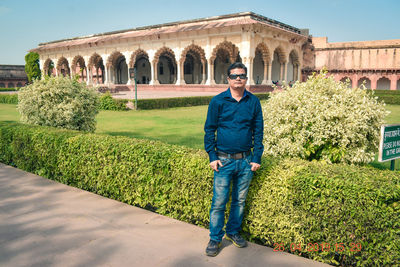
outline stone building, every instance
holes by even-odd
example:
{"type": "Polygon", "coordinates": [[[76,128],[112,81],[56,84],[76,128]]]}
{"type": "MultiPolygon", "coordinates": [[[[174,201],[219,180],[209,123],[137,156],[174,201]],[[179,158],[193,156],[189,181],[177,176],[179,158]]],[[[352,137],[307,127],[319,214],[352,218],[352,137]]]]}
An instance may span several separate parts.
{"type": "Polygon", "coordinates": [[[249,73],[248,88],[253,91],[272,90],[271,84],[279,84],[285,81],[290,83],[300,79],[304,81],[311,73],[326,68],[338,81],[350,79],[351,87],[357,87],[364,83],[367,88],[400,90],[400,40],[327,43],[327,37],[310,37],[308,32],[251,12],[233,14],[143,27],[43,43],[31,51],[39,53],[41,70],[48,75],[77,75],[89,85],[98,85],[106,87],[132,90],[134,81],[132,71],[136,68],[136,80],[140,89],[152,89],[218,91],[226,87],[226,69],[232,62],[241,61],[246,65],[249,73]]]}
{"type": "Polygon", "coordinates": [[[325,67],[334,76],[336,80],[344,81],[349,79],[350,83],[353,88],[361,86],[363,83],[367,88],[376,89],[381,89],[400,90],[400,39],[394,40],[365,41],[357,42],[328,43],[327,37],[314,38],[312,40],[312,45],[313,51],[305,51],[306,57],[310,60],[305,60],[303,72],[303,80],[313,71],[317,71],[325,67]]]}
{"type": "Polygon", "coordinates": [[[136,80],[140,89],[161,89],[165,88],[179,90],[219,90],[226,87],[226,67],[236,61],[241,61],[248,67],[249,89],[253,91],[271,89],[273,83],[298,80],[303,66],[303,47],[309,40],[307,32],[251,12],[227,15],[151,26],[62,40],[39,44],[37,48],[30,50],[40,54],[40,67],[44,74],[53,75],[78,75],[90,85],[103,85],[109,87],[132,88],[133,80],[132,70],[136,68],[136,80]]]}
{"type": "Polygon", "coordinates": [[[28,81],[24,65],[0,65],[0,88],[8,88],[23,87],[28,81]]]}

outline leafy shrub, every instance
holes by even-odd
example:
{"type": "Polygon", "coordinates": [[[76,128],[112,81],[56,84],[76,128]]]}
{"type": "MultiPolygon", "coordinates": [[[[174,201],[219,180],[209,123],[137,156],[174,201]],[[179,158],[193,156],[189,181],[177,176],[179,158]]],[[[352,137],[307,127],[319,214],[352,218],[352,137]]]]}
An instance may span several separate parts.
{"type": "Polygon", "coordinates": [[[348,88],[348,84],[341,82],[336,82],[332,77],[321,71],[321,73],[312,75],[305,83],[296,82],[292,87],[284,87],[284,91],[272,94],[270,99],[263,106],[265,125],[264,137],[265,153],[270,155],[281,156],[298,157],[309,160],[325,160],[329,162],[366,163],[373,161],[379,141],[380,127],[387,112],[383,104],[364,90],[348,88]]]}
{"type": "Polygon", "coordinates": [[[103,110],[118,110],[122,111],[123,110],[127,110],[126,104],[128,101],[129,100],[121,99],[114,99],[111,94],[110,92],[106,92],[106,93],[100,96],[100,104],[99,108],[103,110]]]}
{"type": "Polygon", "coordinates": [[[18,104],[18,95],[16,94],[0,94],[0,103],[9,104],[18,104]]]}
{"type": "MultiPolygon", "coordinates": [[[[279,160],[263,156],[261,169],[256,173],[251,185],[247,201],[243,228],[250,239],[258,241],[262,244],[274,247],[278,244],[283,244],[286,251],[331,264],[350,266],[358,265],[363,266],[396,266],[400,264],[400,172],[382,171],[367,167],[360,167],[343,164],[327,164],[323,162],[310,162],[299,159],[279,160]],[[330,244],[330,249],[312,251],[317,247],[308,244],[323,243],[330,244]],[[361,244],[361,251],[350,251],[352,244],[361,244]],[[292,244],[302,244],[302,249],[291,251],[290,246],[292,244]],[[343,252],[335,246],[343,242],[343,252]]],[[[146,208],[174,218],[207,227],[209,222],[209,208],[211,204],[213,176],[208,164],[208,157],[204,151],[196,150],[147,140],[91,134],[59,129],[0,122],[0,161],[43,176],[126,203],[146,208]]]]}
{"type": "Polygon", "coordinates": [[[36,80],[31,84],[21,89],[18,95],[18,109],[21,115],[21,121],[29,124],[50,126],[62,128],[86,131],[95,131],[95,117],[98,112],[98,108],[99,102],[97,93],[93,90],[89,88],[83,83],[79,83],[76,79],[72,79],[65,77],[47,77],[41,80],[36,80]]]}

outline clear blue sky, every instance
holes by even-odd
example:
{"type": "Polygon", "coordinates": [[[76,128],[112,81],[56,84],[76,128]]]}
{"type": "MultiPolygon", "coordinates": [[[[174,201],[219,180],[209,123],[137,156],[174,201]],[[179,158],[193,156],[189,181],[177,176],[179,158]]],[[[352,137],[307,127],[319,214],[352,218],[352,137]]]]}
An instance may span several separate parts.
{"type": "Polygon", "coordinates": [[[190,0],[56,0],[0,0],[0,64],[24,64],[24,57],[28,50],[37,47],[39,43],[44,42],[111,31],[170,22],[249,11],[271,18],[298,28],[308,28],[313,36],[327,36],[329,42],[400,39],[400,0],[268,0],[202,0],[198,1],[190,0]]]}

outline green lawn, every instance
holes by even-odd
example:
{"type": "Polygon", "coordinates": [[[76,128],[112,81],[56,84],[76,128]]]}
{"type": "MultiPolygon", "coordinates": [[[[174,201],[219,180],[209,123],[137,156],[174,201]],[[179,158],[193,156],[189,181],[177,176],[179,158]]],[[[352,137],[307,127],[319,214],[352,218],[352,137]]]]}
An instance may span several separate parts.
{"type": "MultiPolygon", "coordinates": [[[[196,148],[203,148],[203,128],[208,106],[195,106],[197,107],[179,108],[174,108],[162,110],[152,110],[130,111],[123,112],[119,111],[100,111],[97,117],[97,126],[96,133],[142,138],[157,140],[172,144],[176,144],[196,148]]],[[[0,104],[0,121],[19,121],[19,115],[15,105],[9,104],[0,104]]]]}
{"type": "Polygon", "coordinates": [[[175,108],[163,110],[148,110],[123,112],[113,111],[101,111],[97,117],[97,133],[102,133],[112,135],[119,135],[131,137],[152,139],[161,141],[172,144],[176,144],[196,148],[203,148],[203,128],[207,110],[207,106],[197,106],[188,108],[175,108]]]}
{"type": "MultiPolygon", "coordinates": [[[[204,134],[203,129],[207,111],[207,106],[197,106],[195,107],[176,108],[161,110],[149,110],[121,112],[117,111],[101,111],[97,117],[97,128],[96,133],[125,136],[139,138],[144,138],[162,141],[168,143],[181,145],[199,149],[203,148],[203,138],[204,134]]],[[[0,104],[0,121],[19,121],[19,114],[16,109],[16,106],[11,104],[0,104]]],[[[391,111],[386,120],[388,124],[400,123],[400,105],[387,105],[387,109],[391,111]]],[[[380,163],[375,160],[371,165],[375,167],[388,169],[390,166],[390,162],[380,163]]],[[[400,169],[400,160],[396,160],[396,169],[400,169]]]]}

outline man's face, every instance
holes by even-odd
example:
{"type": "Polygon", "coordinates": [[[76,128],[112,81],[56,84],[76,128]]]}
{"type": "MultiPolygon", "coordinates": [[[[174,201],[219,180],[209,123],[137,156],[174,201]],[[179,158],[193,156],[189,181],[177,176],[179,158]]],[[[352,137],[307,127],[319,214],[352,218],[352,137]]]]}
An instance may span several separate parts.
{"type": "Polygon", "coordinates": [[[247,76],[246,78],[245,70],[240,68],[235,68],[230,71],[230,74],[227,79],[229,84],[230,88],[235,90],[240,89],[244,89],[247,81],[247,76]],[[240,77],[237,75],[240,75],[244,77],[240,77]]]}

